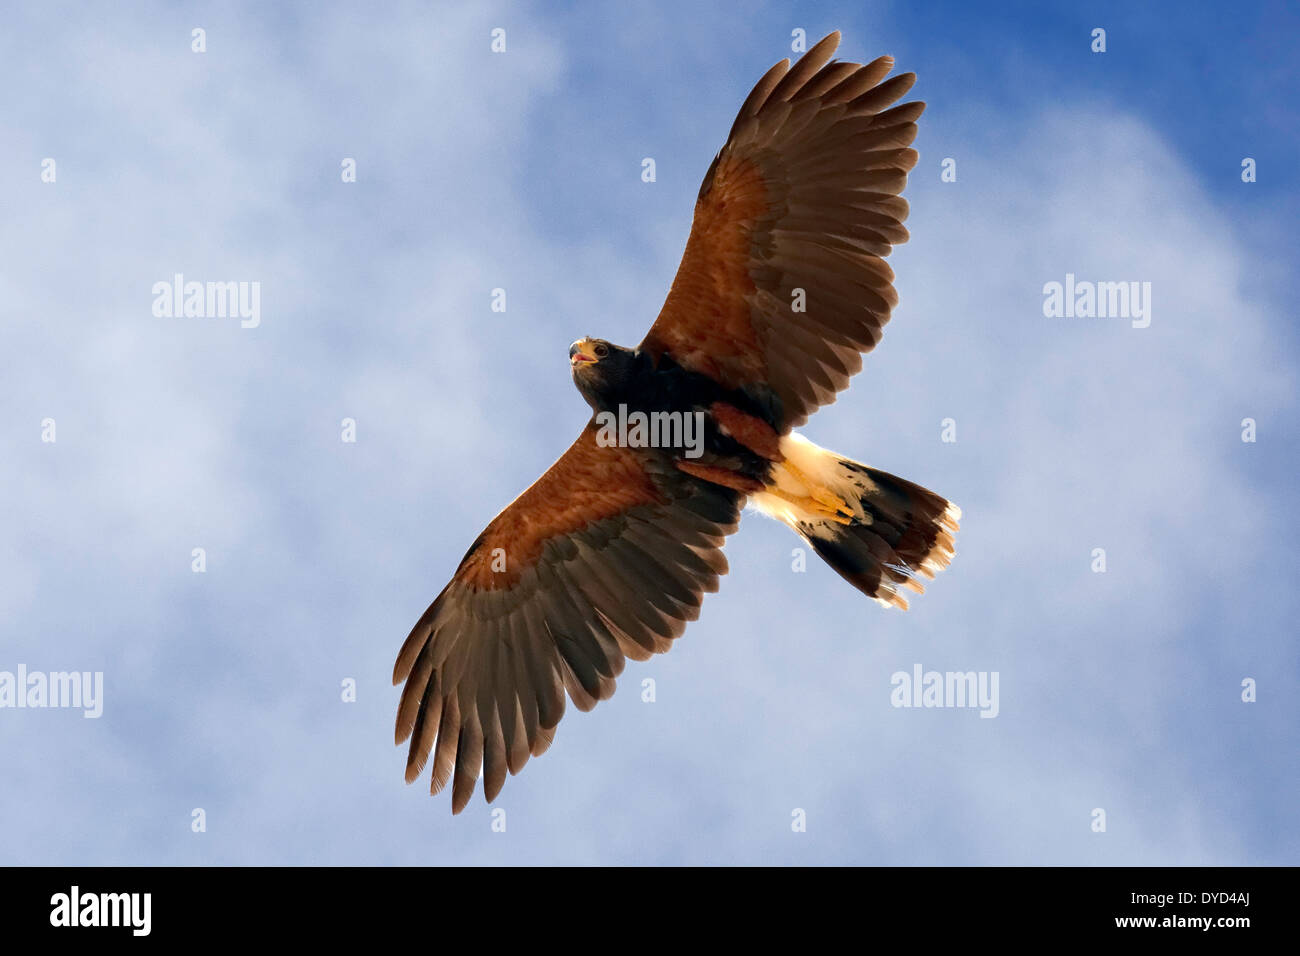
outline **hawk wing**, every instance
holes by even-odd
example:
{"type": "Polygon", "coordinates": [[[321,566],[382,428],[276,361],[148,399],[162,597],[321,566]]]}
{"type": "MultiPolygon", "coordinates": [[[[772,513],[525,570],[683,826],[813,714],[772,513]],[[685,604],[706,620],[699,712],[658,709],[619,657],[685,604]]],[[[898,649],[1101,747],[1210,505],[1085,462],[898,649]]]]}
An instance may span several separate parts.
{"type": "Polygon", "coordinates": [[[829,60],[840,40],[836,31],[815,45],[791,69],[787,59],[775,65],[758,83],[742,106],[727,140],[703,179],[684,256],[662,310],[641,346],[657,358],[663,354],[732,388],[744,388],[764,398],[776,397],[775,417],[781,433],[803,424],[817,407],[830,403],[862,366],[861,354],[876,346],[896,300],[892,271],[882,258],[909,236],[903,225],[909,206],[899,195],[918,156],[911,148],[924,103],[914,102],[887,109],[911,88],[916,76],[906,72],[881,83],[894,64],[888,56],[864,65],[829,60]]]}
{"type": "Polygon", "coordinates": [[[736,492],[688,477],[658,455],[598,444],[591,423],[546,473],[494,519],[469,550],[452,579],[410,632],[395,663],[394,684],[404,681],[396,724],[396,743],[411,738],[405,779],[416,780],[433,753],[432,792],[437,793],[453,779],[453,813],[461,812],[472,794],[482,765],[486,800],[494,800],[506,778],[548,748],[565,707],[565,690],[581,711],[612,695],[627,656],[639,661],[666,650],[698,614],[704,592],[713,592],[728,568],[720,546],[737,527],[741,498],[736,492]]]}

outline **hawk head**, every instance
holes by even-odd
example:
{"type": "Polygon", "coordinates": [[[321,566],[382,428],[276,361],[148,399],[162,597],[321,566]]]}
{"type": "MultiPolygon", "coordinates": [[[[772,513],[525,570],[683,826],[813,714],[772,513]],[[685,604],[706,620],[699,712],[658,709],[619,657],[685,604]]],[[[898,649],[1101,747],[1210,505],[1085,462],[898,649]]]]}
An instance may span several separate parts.
{"type": "Polygon", "coordinates": [[[569,354],[572,374],[576,386],[593,409],[599,411],[618,401],[618,397],[632,382],[633,367],[636,355],[633,350],[618,346],[601,339],[585,337],[574,342],[570,347],[569,354]]]}

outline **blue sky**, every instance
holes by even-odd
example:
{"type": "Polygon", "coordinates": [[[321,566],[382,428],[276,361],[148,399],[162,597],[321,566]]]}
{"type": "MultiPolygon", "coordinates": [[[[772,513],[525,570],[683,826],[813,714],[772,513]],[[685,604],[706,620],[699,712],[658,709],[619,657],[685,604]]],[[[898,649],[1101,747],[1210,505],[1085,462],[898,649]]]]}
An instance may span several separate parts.
{"type": "Polygon", "coordinates": [[[1051,12],[1036,4],[751,5],[660,3],[627,9],[589,5],[315,5],[295,13],[252,5],[10,6],[0,44],[3,210],[0,322],[0,669],[103,671],[104,713],[0,708],[0,862],[77,864],[442,863],[1297,864],[1296,453],[1298,140],[1295,6],[1267,4],[1241,12],[1165,3],[1051,12]],[[854,386],[804,429],[817,442],[933,488],[964,508],[956,560],[905,615],[880,609],[818,564],[794,574],[789,531],[753,514],[727,545],[732,571],[671,654],[627,667],[615,697],[585,716],[570,707],[551,750],[505,786],[506,833],[495,833],[480,794],[458,818],[422,784],[402,784],[404,752],[391,746],[396,648],[484,524],[568,446],[587,413],[567,374],[567,344],[583,333],[634,344],[655,317],[681,254],[697,185],[753,81],[789,50],[794,28],[814,39],[838,27],[846,60],[893,54],[927,103],[909,196],[913,239],[892,256],[902,303],[854,386]],[[1044,317],[1042,285],[1065,277],[1152,282],[1152,323],[1044,317]],[[153,316],[151,286],[179,272],[193,279],[261,282],[261,323],[153,316]],[[924,668],[1000,673],[1000,714],[890,707],[891,674],[924,668]],[[507,30],[507,52],[488,51],[492,28],[507,30]],[[1107,30],[1107,53],[1089,51],[1092,28],[1107,30]],[[357,159],[357,183],[340,182],[343,158],[357,159]],[[491,289],[507,289],[507,312],[490,311],[491,289]],[[1257,160],[1258,182],[1241,182],[1242,158],[1257,160]],[[207,53],[191,52],[192,28],[206,29],[207,53]],[[956,159],[957,182],[940,182],[942,159],[956,159]],[[340,441],[342,419],[357,420],[357,442],[340,441]],[[1242,679],[1257,680],[1258,701],[1241,702],[1242,679]],[[645,156],[656,159],[657,182],[640,181],[645,156]],[[1257,421],[1257,442],[1241,441],[1243,418],[1257,421]],[[193,548],[206,549],[207,571],[192,573],[193,548]]]}

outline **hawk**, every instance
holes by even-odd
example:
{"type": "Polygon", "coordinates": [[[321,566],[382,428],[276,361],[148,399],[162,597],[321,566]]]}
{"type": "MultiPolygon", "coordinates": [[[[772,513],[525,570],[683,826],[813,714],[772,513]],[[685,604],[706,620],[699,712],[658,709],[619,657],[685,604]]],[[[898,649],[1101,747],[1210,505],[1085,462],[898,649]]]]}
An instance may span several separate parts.
{"type": "Polygon", "coordinates": [[[907,609],[905,590],[916,592],[952,559],[960,509],[926,488],[823,449],[794,432],[818,407],[832,403],[877,343],[898,299],[885,257],[908,237],[903,187],[919,156],[911,147],[924,103],[894,104],[913,86],[914,73],[886,78],[895,64],[887,55],[864,65],[834,60],[838,31],[819,42],[792,66],[783,59],[750,92],[699,190],[686,249],[663,308],[641,344],[628,349],[597,338],[579,339],[569,350],[573,381],[594,414],[577,439],[546,473],[490,522],[401,646],[392,677],[402,687],[394,734],[399,745],[410,739],[405,780],[414,782],[432,757],[432,794],[452,784],[452,812],[463,811],[481,774],[486,801],[496,799],[506,779],[549,748],[568,699],[583,712],[612,695],[627,658],[640,661],[668,650],[728,569],[722,550],[746,503],[788,525],[849,583],[883,605],[907,609]],[[700,424],[692,444],[633,440],[645,430],[604,427],[614,415],[668,421],[675,415],[700,424]]]}

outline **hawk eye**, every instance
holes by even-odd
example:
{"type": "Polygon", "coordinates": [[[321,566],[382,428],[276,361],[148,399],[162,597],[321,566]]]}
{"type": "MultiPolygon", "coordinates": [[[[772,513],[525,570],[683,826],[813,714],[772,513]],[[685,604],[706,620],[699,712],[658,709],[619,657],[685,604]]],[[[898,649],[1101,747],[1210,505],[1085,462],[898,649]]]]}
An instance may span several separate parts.
{"type": "Polygon", "coordinates": [[[605,358],[608,354],[609,350],[607,346],[603,344],[597,344],[594,349],[594,354],[599,358],[605,358]]]}

